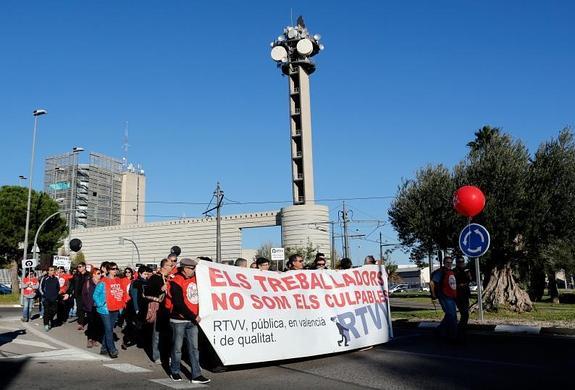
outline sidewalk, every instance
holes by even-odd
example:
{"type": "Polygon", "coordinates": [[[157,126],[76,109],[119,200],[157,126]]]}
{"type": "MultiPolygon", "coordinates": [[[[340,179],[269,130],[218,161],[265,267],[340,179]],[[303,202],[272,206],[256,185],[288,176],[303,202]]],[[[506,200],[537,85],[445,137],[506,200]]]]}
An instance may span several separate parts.
{"type": "MultiPolygon", "coordinates": [[[[502,324],[484,324],[470,323],[468,326],[468,331],[473,332],[486,334],[493,333],[520,334],[526,334],[548,336],[575,336],[575,329],[571,328],[545,327],[534,325],[502,324]]],[[[413,329],[432,330],[439,326],[440,321],[419,321],[395,320],[392,322],[394,328],[407,329],[413,329]]]]}

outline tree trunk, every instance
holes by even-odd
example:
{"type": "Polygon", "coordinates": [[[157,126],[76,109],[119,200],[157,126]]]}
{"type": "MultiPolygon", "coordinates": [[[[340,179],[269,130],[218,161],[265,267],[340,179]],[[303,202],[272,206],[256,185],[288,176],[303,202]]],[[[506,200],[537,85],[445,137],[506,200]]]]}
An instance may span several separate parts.
{"type": "Polygon", "coordinates": [[[557,283],[554,271],[549,271],[547,277],[548,275],[548,292],[553,303],[559,303],[559,294],[557,286],[557,283]]]}
{"type": "Polygon", "coordinates": [[[16,261],[12,260],[10,265],[11,285],[12,293],[20,293],[19,283],[18,274],[18,265],[16,261]]]}
{"type": "Polygon", "coordinates": [[[496,311],[500,309],[506,309],[517,312],[524,312],[533,310],[533,305],[527,293],[515,282],[510,264],[509,263],[501,268],[497,267],[493,269],[489,282],[483,294],[484,307],[486,311],[496,311]]]}

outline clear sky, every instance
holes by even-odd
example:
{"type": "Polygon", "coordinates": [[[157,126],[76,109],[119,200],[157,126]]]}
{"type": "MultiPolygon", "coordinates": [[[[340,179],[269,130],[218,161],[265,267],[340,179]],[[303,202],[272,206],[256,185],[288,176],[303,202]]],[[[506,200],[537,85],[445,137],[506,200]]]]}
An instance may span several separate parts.
{"type": "MultiPolygon", "coordinates": [[[[0,185],[17,184],[19,175],[28,176],[34,109],[43,108],[50,112],[40,120],[33,188],[42,189],[44,157],[69,151],[74,146],[121,158],[125,121],[129,121],[129,161],[143,165],[147,178],[147,221],[202,215],[219,180],[227,198],[223,214],[278,209],[291,203],[291,185],[287,82],[269,56],[270,42],[296,17],[302,14],[311,33],[320,33],[326,49],[314,58],[318,67],[311,80],[316,199],[329,206],[335,221],[343,198],[352,212],[351,231],[377,241],[380,230],[387,243],[397,242],[386,212],[402,178],[409,180],[422,165],[442,163],[450,167],[462,159],[475,130],[489,123],[524,141],[533,153],[539,143],[557,135],[563,127],[575,125],[575,1],[462,1],[230,1],[27,1],[7,0],[0,2],[0,153],[0,185]],[[229,200],[258,204],[233,205],[229,200]],[[378,228],[377,219],[386,224],[378,228]]],[[[258,247],[262,241],[280,242],[279,228],[249,231],[244,237],[244,247],[258,247]]],[[[351,248],[352,258],[358,265],[366,254],[378,254],[377,243],[354,238],[351,248]]],[[[392,259],[405,264],[406,256],[397,250],[392,259]]]]}

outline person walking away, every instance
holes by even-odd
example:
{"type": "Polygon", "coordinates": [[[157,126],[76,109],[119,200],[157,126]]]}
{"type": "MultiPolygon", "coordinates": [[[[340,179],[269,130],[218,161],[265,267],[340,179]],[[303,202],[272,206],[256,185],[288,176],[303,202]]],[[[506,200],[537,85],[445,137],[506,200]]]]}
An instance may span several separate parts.
{"type": "Polygon", "coordinates": [[[431,283],[430,282],[431,297],[433,304],[438,299],[444,313],[444,316],[438,328],[439,333],[442,337],[446,337],[453,342],[457,335],[457,322],[456,303],[455,301],[457,292],[456,287],[456,281],[455,276],[452,270],[452,258],[448,256],[444,258],[443,266],[432,274],[431,283]]]}
{"type": "Polygon", "coordinates": [[[28,272],[27,276],[23,278],[20,288],[23,289],[23,307],[22,322],[29,322],[31,315],[31,311],[33,310],[34,302],[39,287],[39,283],[37,278],[35,272],[31,270],[28,272]]]}
{"type": "Polygon", "coordinates": [[[115,262],[109,262],[108,267],[108,276],[101,278],[101,282],[97,284],[93,294],[93,297],[96,309],[102,320],[104,332],[100,354],[108,354],[112,358],[118,358],[118,352],[114,340],[114,328],[120,312],[124,309],[126,300],[126,295],[119,280],[116,276],[118,268],[115,262]]]}
{"type": "Polygon", "coordinates": [[[457,285],[456,292],[456,305],[460,315],[460,319],[457,328],[458,337],[464,338],[469,318],[469,303],[471,294],[470,289],[471,275],[469,270],[465,268],[465,262],[463,257],[456,257],[456,267],[454,271],[457,285]]]}
{"type": "Polygon", "coordinates": [[[172,331],[172,341],[170,371],[170,378],[174,381],[182,381],[180,373],[183,340],[186,339],[186,345],[188,353],[188,358],[191,366],[192,384],[205,384],[211,381],[203,376],[199,362],[198,337],[198,329],[197,324],[200,322],[198,300],[198,289],[196,281],[195,271],[198,261],[194,259],[185,258],[180,260],[180,266],[176,275],[169,283],[168,296],[166,302],[166,306],[170,311],[170,324],[172,331]]]}
{"type": "Polygon", "coordinates": [[[45,331],[49,331],[54,324],[54,319],[57,309],[60,288],[59,281],[55,274],[56,270],[54,266],[50,266],[48,269],[48,273],[43,279],[40,287],[42,292],[44,310],[43,321],[45,331]]]}
{"type": "Polygon", "coordinates": [[[103,325],[94,305],[93,294],[97,284],[100,283],[101,275],[101,269],[93,267],[90,273],[91,277],[84,282],[82,289],[82,309],[85,314],[85,324],[88,328],[84,331],[87,338],[87,348],[91,348],[97,345],[98,342],[102,340],[103,332],[103,325]]]}

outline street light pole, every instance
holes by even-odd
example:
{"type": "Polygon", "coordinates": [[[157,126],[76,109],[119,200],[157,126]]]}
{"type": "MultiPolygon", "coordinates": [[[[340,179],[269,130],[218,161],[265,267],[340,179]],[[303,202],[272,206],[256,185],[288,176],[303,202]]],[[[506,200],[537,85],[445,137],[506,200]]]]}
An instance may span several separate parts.
{"type": "MultiPolygon", "coordinates": [[[[26,260],[27,256],[29,228],[30,216],[31,200],[33,173],[35,152],[36,134],[38,126],[39,116],[47,114],[47,111],[42,109],[38,109],[33,112],[34,120],[34,124],[31,156],[29,176],[28,185],[28,189],[27,210],[26,215],[25,236],[24,241],[23,256],[22,261],[26,260]]],[[[22,293],[23,295],[23,288],[22,293]]]]}
{"type": "Polygon", "coordinates": [[[23,180],[27,180],[27,177],[23,176],[24,175],[19,175],[19,186],[22,186],[22,182],[23,180]]]}

